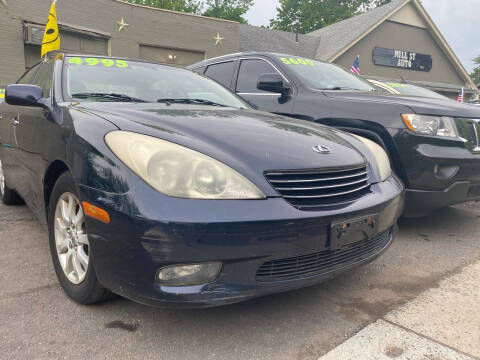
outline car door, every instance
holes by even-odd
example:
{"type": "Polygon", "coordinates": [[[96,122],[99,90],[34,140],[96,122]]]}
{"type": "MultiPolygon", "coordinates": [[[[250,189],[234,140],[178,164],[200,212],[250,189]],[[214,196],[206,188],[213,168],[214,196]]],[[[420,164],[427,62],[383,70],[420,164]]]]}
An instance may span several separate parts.
{"type": "MultiPolygon", "coordinates": [[[[47,107],[16,106],[13,123],[15,143],[15,160],[18,164],[18,191],[34,213],[40,211],[43,201],[39,187],[42,181],[42,171],[45,167],[45,161],[41,156],[40,152],[41,148],[41,142],[48,145],[48,140],[42,137],[48,136],[48,134],[43,134],[42,128],[43,124],[47,119],[51,110],[47,107]]],[[[42,88],[42,96],[45,103],[49,102],[53,78],[53,59],[47,62],[43,62],[39,65],[35,74],[29,83],[38,86],[42,88]]]]}
{"type": "MultiPolygon", "coordinates": [[[[0,105],[0,136],[1,148],[0,159],[1,159],[5,177],[7,184],[21,194],[25,187],[25,179],[20,165],[19,158],[20,157],[18,143],[18,118],[21,117],[22,107],[9,105],[5,102],[0,105]]],[[[22,75],[22,77],[16,82],[19,84],[30,84],[35,76],[39,66],[34,66],[22,75]]]]}
{"type": "Polygon", "coordinates": [[[236,93],[244,99],[258,107],[259,110],[265,111],[287,116],[291,115],[293,106],[295,91],[293,86],[286,76],[279,71],[270,61],[260,58],[245,58],[240,60],[237,76],[233,85],[236,93]],[[281,94],[262,91],[257,88],[257,82],[261,75],[268,74],[280,74],[284,79],[286,83],[292,85],[292,95],[283,98],[281,94]]]}

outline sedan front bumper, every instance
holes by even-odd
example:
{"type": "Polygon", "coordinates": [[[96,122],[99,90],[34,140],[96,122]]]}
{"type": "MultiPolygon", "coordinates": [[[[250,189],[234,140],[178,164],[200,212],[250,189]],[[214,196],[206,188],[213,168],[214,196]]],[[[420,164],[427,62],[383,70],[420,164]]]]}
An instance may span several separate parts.
{"type": "Polygon", "coordinates": [[[399,181],[392,177],[385,182],[372,185],[371,193],[344,207],[320,211],[299,211],[281,198],[269,198],[264,200],[216,201],[173,199],[159,194],[141,181],[126,194],[114,195],[80,186],[83,199],[107,210],[110,214],[111,224],[104,224],[92,219],[87,219],[87,226],[95,269],[100,282],[111,291],[138,302],[156,306],[204,307],[232,303],[258,296],[291,290],[318,283],[338,273],[372,260],[386,250],[396,234],[396,222],[403,210],[403,188],[399,181]],[[158,269],[169,265],[198,263],[221,260],[223,266],[218,278],[212,283],[192,286],[172,287],[160,285],[155,279],[158,269]],[[371,239],[354,243],[333,251],[329,247],[329,230],[332,222],[346,221],[376,214],[378,221],[377,234],[371,239]],[[289,275],[278,273],[266,278],[259,275],[261,269],[281,262],[289,275]],[[291,261],[301,264],[299,272],[291,271],[291,261]]]}

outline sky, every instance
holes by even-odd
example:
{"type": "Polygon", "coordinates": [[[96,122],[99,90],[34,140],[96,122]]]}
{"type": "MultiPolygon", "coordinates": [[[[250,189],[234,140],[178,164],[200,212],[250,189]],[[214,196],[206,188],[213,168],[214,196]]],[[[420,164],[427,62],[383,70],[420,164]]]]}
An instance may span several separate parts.
{"type": "MultiPolygon", "coordinates": [[[[422,3],[433,20],[468,72],[472,71],[474,67],[473,59],[480,55],[480,28],[478,24],[479,20],[478,14],[480,13],[480,0],[423,0],[422,3]]],[[[277,12],[276,9],[279,5],[279,0],[255,0],[255,4],[246,15],[248,22],[252,25],[260,26],[269,24],[269,20],[275,17],[277,12]]]]}

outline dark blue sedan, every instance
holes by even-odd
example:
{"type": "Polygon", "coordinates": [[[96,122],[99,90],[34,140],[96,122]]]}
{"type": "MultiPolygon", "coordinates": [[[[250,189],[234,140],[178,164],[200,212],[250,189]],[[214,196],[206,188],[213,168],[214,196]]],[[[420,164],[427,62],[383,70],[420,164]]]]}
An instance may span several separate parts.
{"type": "Polygon", "coordinates": [[[58,55],[28,70],[17,83],[7,87],[4,103],[0,104],[0,189],[3,202],[10,205],[25,201],[49,232],[52,259],[60,283],[68,296],[82,304],[97,303],[115,293],[145,304],[194,307],[220,305],[315,284],[340,272],[370,261],[387,249],[396,234],[396,223],[403,206],[403,186],[391,171],[388,157],[382,148],[369,140],[320,125],[252,110],[248,104],[217,83],[187,70],[144,62],[123,59],[65,55],[58,55]]]}

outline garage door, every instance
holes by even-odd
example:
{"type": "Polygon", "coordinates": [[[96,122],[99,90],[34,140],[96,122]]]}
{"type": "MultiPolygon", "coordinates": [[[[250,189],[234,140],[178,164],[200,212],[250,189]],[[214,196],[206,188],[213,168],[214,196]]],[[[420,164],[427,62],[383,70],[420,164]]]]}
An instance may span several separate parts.
{"type": "MultiPolygon", "coordinates": [[[[67,30],[60,28],[61,44],[61,51],[68,53],[80,53],[100,55],[107,55],[108,51],[108,37],[102,36],[96,36],[70,30],[67,30]]],[[[42,41],[44,28],[36,25],[25,25],[25,62],[27,69],[40,61],[40,45],[42,41]]]]}
{"type": "Polygon", "coordinates": [[[152,61],[162,63],[167,63],[176,65],[184,67],[205,59],[205,55],[204,52],[194,51],[195,50],[177,49],[164,47],[160,47],[148,45],[140,45],[140,58],[148,61],[152,61]]]}

